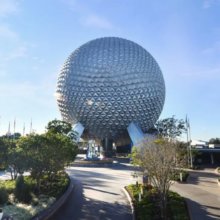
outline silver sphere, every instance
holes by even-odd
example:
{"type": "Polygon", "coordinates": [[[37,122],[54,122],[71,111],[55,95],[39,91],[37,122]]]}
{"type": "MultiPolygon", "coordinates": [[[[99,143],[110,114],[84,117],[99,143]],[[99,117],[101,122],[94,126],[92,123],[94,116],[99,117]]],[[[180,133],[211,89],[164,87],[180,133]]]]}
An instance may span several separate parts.
{"type": "Polygon", "coordinates": [[[79,122],[85,127],[84,135],[89,138],[96,138],[100,139],[108,138],[115,141],[119,141],[127,137],[127,127],[132,122],[136,123],[144,132],[153,127],[161,112],[164,104],[165,96],[165,85],[162,73],[159,66],[150,53],[136,43],[125,39],[114,37],[105,37],[90,41],[75,50],[68,58],[64,64],[60,72],[57,85],[57,100],[63,119],[73,124],[79,122]]]}

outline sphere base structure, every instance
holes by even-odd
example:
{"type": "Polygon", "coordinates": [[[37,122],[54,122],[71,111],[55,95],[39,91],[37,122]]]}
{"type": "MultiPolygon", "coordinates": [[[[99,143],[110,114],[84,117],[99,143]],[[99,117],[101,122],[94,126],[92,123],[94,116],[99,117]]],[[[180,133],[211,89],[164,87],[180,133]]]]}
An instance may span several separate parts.
{"type": "Polygon", "coordinates": [[[155,124],[163,108],[165,97],[165,85],[162,73],[159,66],[156,61],[149,52],[139,45],[131,41],[116,37],[105,37],[89,41],[74,51],[68,58],[62,68],[58,79],[56,95],[59,108],[64,120],[73,124],[81,124],[82,126],[79,133],[82,133],[82,138],[89,140],[93,139],[102,142],[107,138],[108,142],[106,152],[110,149],[110,142],[114,142],[118,146],[124,146],[128,144],[132,141],[134,143],[155,124]],[[133,122],[134,126],[130,126],[133,122]]]}

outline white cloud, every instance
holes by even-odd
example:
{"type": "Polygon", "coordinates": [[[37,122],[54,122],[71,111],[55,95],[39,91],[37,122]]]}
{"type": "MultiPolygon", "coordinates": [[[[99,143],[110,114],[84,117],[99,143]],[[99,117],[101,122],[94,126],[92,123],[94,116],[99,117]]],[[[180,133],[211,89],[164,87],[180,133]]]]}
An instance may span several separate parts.
{"type": "Polygon", "coordinates": [[[6,16],[10,14],[13,14],[17,12],[19,7],[19,1],[17,0],[0,0],[0,16],[2,17],[6,16]]]}
{"type": "Polygon", "coordinates": [[[93,14],[88,16],[84,19],[82,19],[82,24],[89,27],[104,29],[112,29],[113,27],[112,23],[110,22],[106,19],[97,15],[93,14]]]}

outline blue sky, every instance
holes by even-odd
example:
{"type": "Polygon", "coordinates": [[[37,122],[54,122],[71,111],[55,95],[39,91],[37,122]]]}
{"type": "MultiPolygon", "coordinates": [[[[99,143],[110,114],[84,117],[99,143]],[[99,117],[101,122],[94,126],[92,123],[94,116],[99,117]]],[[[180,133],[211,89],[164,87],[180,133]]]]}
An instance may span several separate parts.
{"type": "Polygon", "coordinates": [[[169,117],[173,115],[184,120],[187,113],[191,123],[192,139],[198,139],[207,140],[212,137],[220,137],[220,0],[96,0],[40,0],[36,1],[24,0],[0,0],[0,133],[6,133],[10,121],[12,125],[16,117],[16,131],[22,132],[23,125],[26,124],[26,132],[29,131],[31,117],[33,122],[33,129],[39,132],[43,131],[48,121],[60,116],[54,95],[56,86],[56,82],[59,70],[67,57],[72,51],[84,43],[95,38],[107,36],[116,36],[128,39],[138,43],[150,52],[158,62],[164,75],[166,86],[166,99],[161,118],[169,117]]]}

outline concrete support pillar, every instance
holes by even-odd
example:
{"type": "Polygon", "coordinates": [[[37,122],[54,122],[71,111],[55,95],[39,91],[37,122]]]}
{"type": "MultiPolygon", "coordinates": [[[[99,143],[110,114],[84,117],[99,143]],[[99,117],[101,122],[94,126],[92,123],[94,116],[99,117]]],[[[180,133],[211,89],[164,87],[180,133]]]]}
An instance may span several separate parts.
{"type": "Polygon", "coordinates": [[[76,141],[79,142],[79,140],[84,130],[84,126],[79,122],[76,124],[74,124],[72,128],[76,135],[76,141]]]}
{"type": "Polygon", "coordinates": [[[132,140],[133,146],[137,144],[142,140],[143,140],[144,136],[144,134],[139,126],[132,122],[133,123],[130,123],[127,129],[129,135],[131,140],[132,140]]]}
{"type": "Polygon", "coordinates": [[[104,149],[104,156],[108,157],[112,157],[113,153],[113,140],[106,138],[102,141],[102,145],[104,149]]]}
{"type": "Polygon", "coordinates": [[[214,165],[214,158],[213,153],[210,153],[211,160],[211,164],[214,165]]]}

